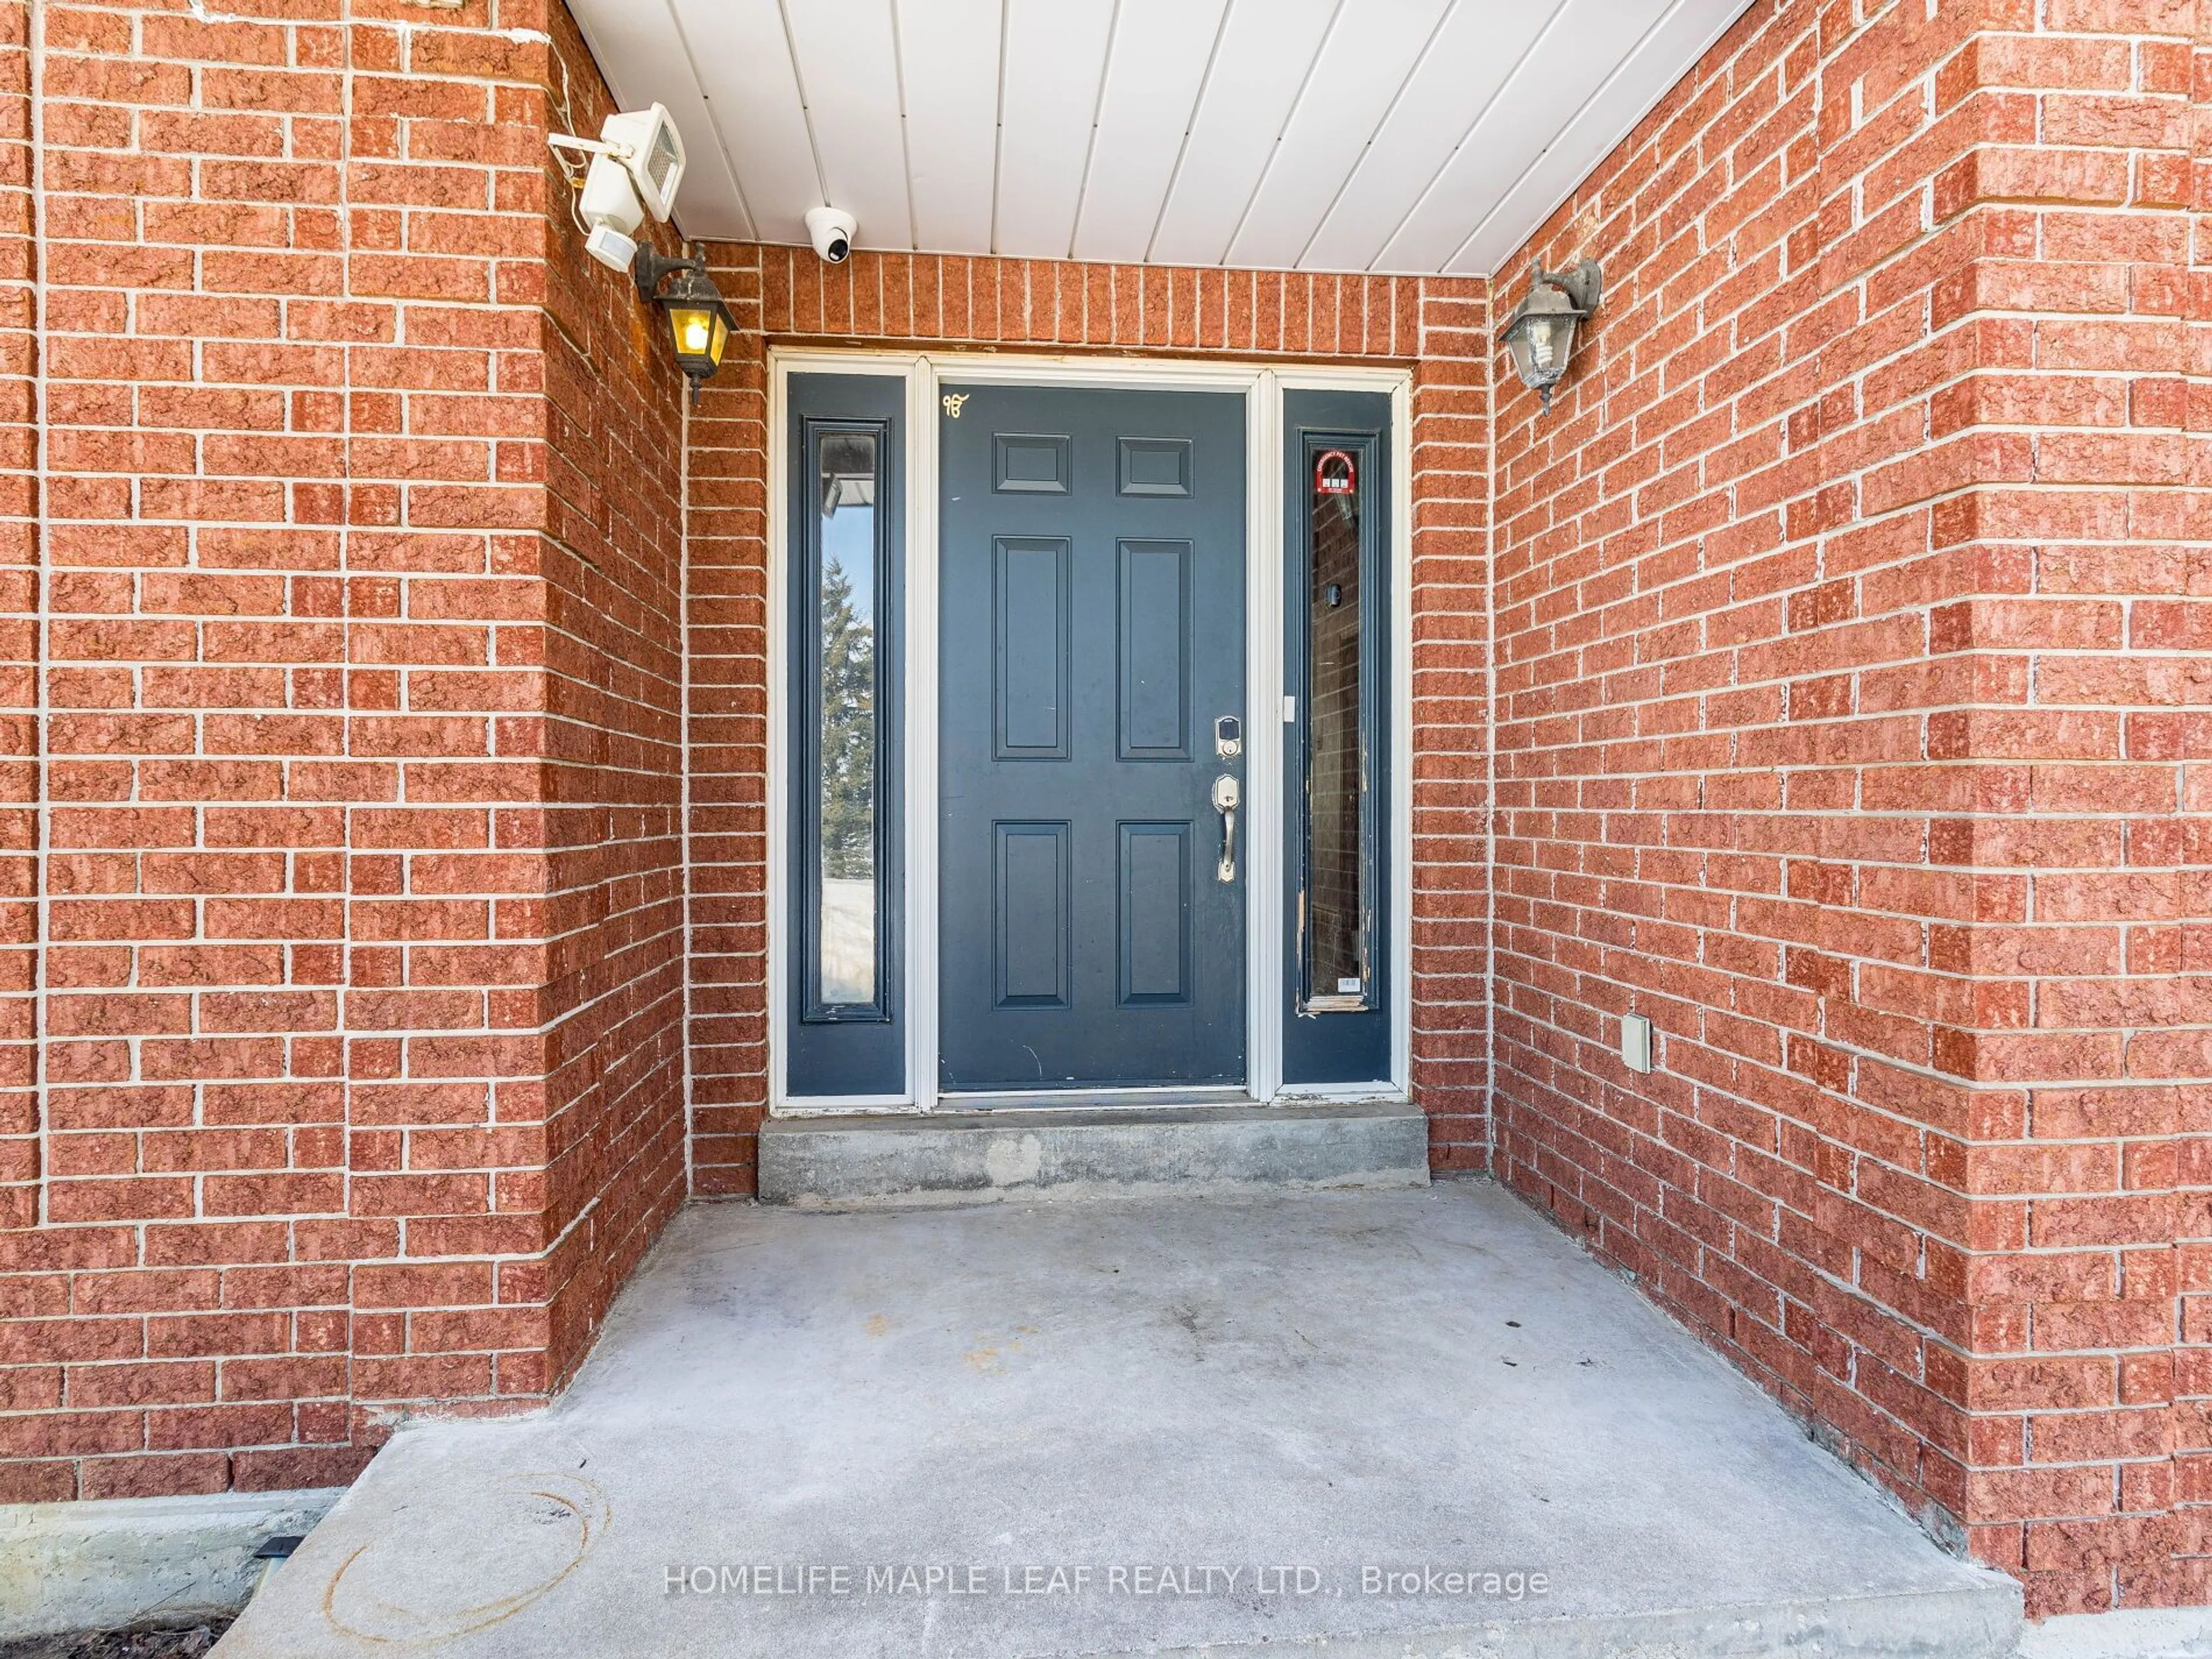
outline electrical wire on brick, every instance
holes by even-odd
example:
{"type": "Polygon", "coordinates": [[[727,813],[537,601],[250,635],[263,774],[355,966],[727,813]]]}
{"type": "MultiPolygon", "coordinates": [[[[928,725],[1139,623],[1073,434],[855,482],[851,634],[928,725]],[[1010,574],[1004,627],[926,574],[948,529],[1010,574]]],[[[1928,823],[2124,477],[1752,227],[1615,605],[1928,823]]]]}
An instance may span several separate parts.
{"type": "MultiPolygon", "coordinates": [[[[550,151],[571,191],[569,207],[572,222],[580,233],[588,237],[592,229],[581,216],[579,204],[588,170],[587,159],[554,146],[550,151]]],[[[577,132],[572,106],[572,90],[565,61],[556,49],[550,53],[562,84],[557,97],[547,89],[560,131],[573,134],[577,132]]]]}

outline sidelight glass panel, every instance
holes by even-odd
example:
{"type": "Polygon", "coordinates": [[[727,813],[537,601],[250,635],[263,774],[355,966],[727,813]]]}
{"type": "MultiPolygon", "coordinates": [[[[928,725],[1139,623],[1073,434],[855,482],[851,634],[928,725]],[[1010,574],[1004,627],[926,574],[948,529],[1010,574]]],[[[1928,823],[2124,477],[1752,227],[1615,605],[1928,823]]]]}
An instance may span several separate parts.
{"type": "Polygon", "coordinates": [[[825,1012],[872,1010],[878,1003],[878,868],[881,750],[878,718],[879,684],[876,614],[878,587],[878,495],[879,459],[877,433],[830,430],[816,436],[820,524],[814,687],[818,702],[817,797],[819,881],[816,1000],[825,1012]]]}
{"type": "Polygon", "coordinates": [[[1316,1009],[1364,1007],[1368,986],[1367,764],[1363,722],[1366,673],[1360,499],[1355,459],[1340,450],[1328,450],[1310,457],[1312,488],[1308,520],[1306,803],[1304,929],[1306,1006],[1316,1009]]]}

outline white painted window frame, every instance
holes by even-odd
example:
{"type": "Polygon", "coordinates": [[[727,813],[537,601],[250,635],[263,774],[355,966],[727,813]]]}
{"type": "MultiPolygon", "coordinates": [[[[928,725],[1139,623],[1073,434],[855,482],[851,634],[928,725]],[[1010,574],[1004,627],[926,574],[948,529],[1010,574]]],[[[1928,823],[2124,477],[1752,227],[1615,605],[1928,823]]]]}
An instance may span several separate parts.
{"type": "MultiPolygon", "coordinates": [[[[938,1109],[938,743],[940,384],[945,383],[1224,392],[1245,398],[1248,425],[1247,575],[1247,1092],[1258,1102],[1410,1096],[1413,845],[1411,372],[1403,368],[1273,366],[1254,362],[773,347],[769,351],[767,720],[767,1032],[771,1116],[927,1113],[938,1109]],[[878,374],[906,381],[904,772],[905,1003],[908,1093],[883,1096],[793,1097],[787,1091],[786,1028],[790,1008],[788,657],[788,387],[793,374],[878,374]],[[1391,1076],[1354,1085],[1285,1085],[1281,1079],[1283,979],[1286,968],[1282,894],[1285,762],[1283,732],[1284,550],[1283,393],[1306,390],[1382,392],[1391,398],[1389,693],[1390,877],[1386,929],[1391,951],[1391,1076]]],[[[1137,1105],[1147,1092],[1187,1100],[1192,1090],[1111,1091],[1137,1105]]]]}

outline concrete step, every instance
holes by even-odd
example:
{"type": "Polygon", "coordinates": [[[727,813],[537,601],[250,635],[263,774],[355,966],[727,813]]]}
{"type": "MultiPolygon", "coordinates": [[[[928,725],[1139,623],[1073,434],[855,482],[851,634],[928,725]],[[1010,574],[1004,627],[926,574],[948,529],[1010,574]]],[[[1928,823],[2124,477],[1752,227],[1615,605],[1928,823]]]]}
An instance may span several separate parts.
{"type": "MultiPolygon", "coordinates": [[[[234,1613],[246,1601],[267,1570],[255,1553],[274,1535],[305,1535],[322,1519],[343,1491],[343,1487],[258,1492],[243,1492],[0,1505],[0,1653],[17,1653],[16,1643],[76,1632],[127,1631],[144,1626],[183,1627],[234,1613]]],[[[36,1652],[85,1651],[59,1645],[36,1652]]]]}
{"type": "Polygon", "coordinates": [[[1187,1193],[1425,1187],[1429,1182],[1426,1121],[1419,1109],[1402,1102],[1378,1101],[1267,1107],[1247,1101],[1237,1104],[1145,1107],[1073,1105],[1046,1109],[939,1112],[927,1115],[799,1117],[772,1120],[761,1132],[758,1194],[764,1202],[823,1208],[992,1201],[1020,1196],[1083,1197],[1170,1188],[1187,1193]]]}

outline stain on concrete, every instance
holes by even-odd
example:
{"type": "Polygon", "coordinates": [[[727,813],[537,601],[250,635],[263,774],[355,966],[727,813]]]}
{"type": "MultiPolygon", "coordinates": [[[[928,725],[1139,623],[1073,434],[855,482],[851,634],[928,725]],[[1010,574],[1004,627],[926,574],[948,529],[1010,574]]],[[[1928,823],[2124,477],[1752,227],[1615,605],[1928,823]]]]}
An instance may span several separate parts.
{"type": "Polygon", "coordinates": [[[392,1526],[343,1553],[322,1594],[322,1614],[334,1632],[380,1647],[434,1648],[503,1622],[555,1589],[582,1562],[610,1524],[610,1504],[598,1483],[572,1472],[530,1472],[489,1481],[474,1491],[447,1491],[440,1500],[476,1517],[480,1536],[501,1539],[501,1547],[456,1553],[434,1529],[408,1525],[404,1509],[395,1514],[392,1526]]]}
{"type": "Polygon", "coordinates": [[[992,1187],[1001,1188],[1035,1183],[1042,1168],[1043,1147],[1042,1139],[1033,1133],[994,1139],[987,1148],[985,1160],[987,1176],[992,1187]]]}

